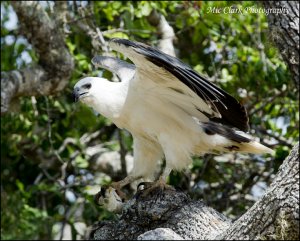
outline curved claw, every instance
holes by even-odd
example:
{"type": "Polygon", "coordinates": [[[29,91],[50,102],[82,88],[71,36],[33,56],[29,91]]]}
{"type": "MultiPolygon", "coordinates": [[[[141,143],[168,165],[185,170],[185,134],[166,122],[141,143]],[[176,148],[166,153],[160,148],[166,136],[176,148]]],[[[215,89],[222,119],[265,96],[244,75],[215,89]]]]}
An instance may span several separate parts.
{"type": "Polygon", "coordinates": [[[124,203],[123,201],[115,189],[111,187],[103,186],[99,192],[94,196],[94,201],[97,205],[102,206],[103,206],[108,210],[112,212],[120,212],[122,209],[124,203]]]}
{"type": "Polygon", "coordinates": [[[139,183],[137,187],[137,191],[141,191],[147,189],[153,185],[155,183],[153,182],[142,182],[140,183],[139,183]]]}
{"type": "Polygon", "coordinates": [[[103,200],[106,196],[106,192],[108,188],[108,186],[103,186],[99,189],[101,190],[95,195],[94,196],[94,203],[97,205],[102,206],[103,204],[103,200]]]}
{"type": "Polygon", "coordinates": [[[119,182],[115,182],[111,183],[110,187],[114,188],[116,193],[122,198],[122,202],[123,201],[127,199],[126,194],[122,191],[121,190],[121,186],[119,182]]]}

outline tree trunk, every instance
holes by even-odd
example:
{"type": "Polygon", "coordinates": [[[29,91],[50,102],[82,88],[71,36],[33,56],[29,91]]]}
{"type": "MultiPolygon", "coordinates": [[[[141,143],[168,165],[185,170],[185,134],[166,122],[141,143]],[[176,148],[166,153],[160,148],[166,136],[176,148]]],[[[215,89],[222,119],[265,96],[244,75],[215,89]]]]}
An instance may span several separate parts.
{"type": "Polygon", "coordinates": [[[264,1],[263,6],[267,9],[280,9],[286,11],[281,14],[277,14],[272,11],[267,16],[268,20],[271,39],[275,42],[280,52],[283,59],[288,66],[295,84],[299,91],[299,1],[264,1]]]}
{"type": "Polygon", "coordinates": [[[262,198],[257,202],[224,233],[220,237],[220,239],[230,240],[231,239],[269,239],[284,240],[288,239],[299,240],[299,142],[293,149],[290,154],[285,160],[281,166],[274,180],[262,198]]]}

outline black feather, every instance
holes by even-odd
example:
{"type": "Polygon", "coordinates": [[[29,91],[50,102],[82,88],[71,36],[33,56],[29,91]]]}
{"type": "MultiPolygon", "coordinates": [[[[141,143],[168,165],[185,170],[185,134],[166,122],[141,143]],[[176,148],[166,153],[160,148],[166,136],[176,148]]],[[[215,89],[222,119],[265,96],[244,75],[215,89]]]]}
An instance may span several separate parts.
{"type": "Polygon", "coordinates": [[[204,131],[207,135],[211,135],[218,134],[230,140],[234,141],[238,143],[248,143],[252,140],[235,132],[235,130],[221,124],[213,122],[209,121],[211,122],[202,123],[201,125],[204,131]]]}

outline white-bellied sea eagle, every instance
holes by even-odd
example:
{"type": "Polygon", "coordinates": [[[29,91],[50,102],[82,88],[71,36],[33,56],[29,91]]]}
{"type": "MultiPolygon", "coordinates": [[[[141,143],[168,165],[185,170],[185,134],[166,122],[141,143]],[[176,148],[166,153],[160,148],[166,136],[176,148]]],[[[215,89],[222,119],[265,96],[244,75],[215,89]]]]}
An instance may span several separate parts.
{"type": "Polygon", "coordinates": [[[273,152],[272,150],[256,141],[246,133],[249,129],[247,113],[245,109],[237,100],[220,88],[200,75],[186,64],[175,58],[145,44],[124,39],[111,39],[108,46],[121,53],[132,61],[134,65],[113,57],[95,56],[92,61],[95,65],[109,70],[120,76],[121,82],[113,82],[103,78],[95,77],[86,77],[77,82],[74,88],[74,94],[76,99],[91,107],[96,111],[108,118],[120,128],[124,128],[132,134],[134,143],[134,168],[124,180],[111,184],[117,190],[137,179],[154,180],[159,168],[159,161],[165,158],[165,168],[156,183],[161,186],[165,185],[167,177],[172,170],[181,170],[185,168],[191,163],[193,155],[200,155],[211,152],[230,152],[234,151],[260,154],[273,152]]]}

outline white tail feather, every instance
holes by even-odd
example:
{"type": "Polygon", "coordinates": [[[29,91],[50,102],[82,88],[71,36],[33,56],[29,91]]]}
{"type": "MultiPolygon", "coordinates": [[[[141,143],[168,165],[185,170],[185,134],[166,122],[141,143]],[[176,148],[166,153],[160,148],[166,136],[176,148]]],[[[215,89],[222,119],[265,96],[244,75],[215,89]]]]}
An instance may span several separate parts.
{"type": "Polygon", "coordinates": [[[275,154],[274,150],[271,149],[255,141],[252,141],[248,143],[244,143],[239,146],[240,148],[239,152],[244,152],[258,154],[263,154],[268,153],[273,155],[275,154]]]}

